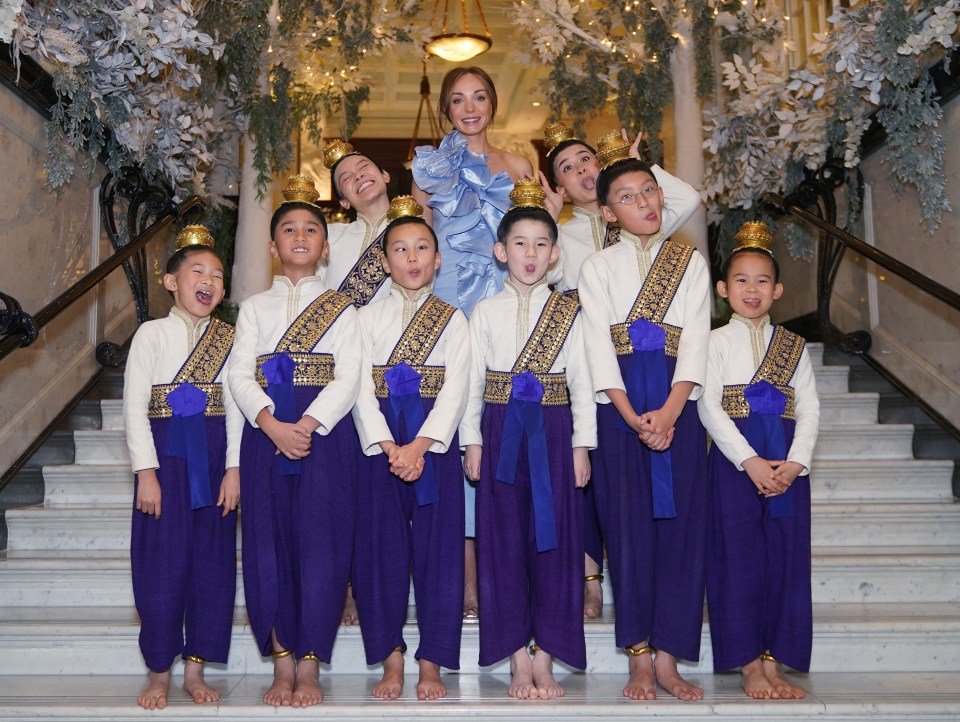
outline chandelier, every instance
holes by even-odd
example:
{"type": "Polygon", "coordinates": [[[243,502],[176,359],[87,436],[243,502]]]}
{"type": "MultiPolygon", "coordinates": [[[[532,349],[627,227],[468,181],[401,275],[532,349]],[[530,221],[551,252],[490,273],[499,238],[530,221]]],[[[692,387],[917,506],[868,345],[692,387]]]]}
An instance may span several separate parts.
{"type": "MultiPolygon", "coordinates": [[[[480,19],[483,29],[483,34],[471,33],[469,26],[467,0],[460,0],[463,32],[451,32],[448,28],[449,6],[450,0],[443,0],[443,17],[442,26],[439,33],[432,36],[430,41],[423,47],[430,54],[451,62],[461,62],[469,60],[486,51],[492,46],[492,39],[483,12],[480,0],[475,0],[477,13],[480,19]]],[[[435,0],[430,26],[434,28],[434,22],[441,0],[435,0]]]]}

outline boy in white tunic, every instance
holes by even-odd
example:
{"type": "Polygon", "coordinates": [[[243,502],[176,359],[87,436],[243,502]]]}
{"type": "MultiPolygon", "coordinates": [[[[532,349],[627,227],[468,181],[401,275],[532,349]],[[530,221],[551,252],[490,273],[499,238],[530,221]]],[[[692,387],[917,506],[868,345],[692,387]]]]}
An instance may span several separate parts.
{"type": "Polygon", "coordinates": [[[227,663],[232,626],[236,581],[236,509],[239,497],[239,446],[243,420],[228,390],[225,364],[233,343],[233,327],[210,316],[224,296],[223,264],[213,249],[213,239],[203,226],[188,226],[178,235],[176,252],[170,259],[162,282],[176,302],[166,318],[145,322],[133,337],[125,371],[123,410],[127,442],[136,479],[131,548],[134,596],[141,621],[140,646],[149,671],[149,684],[137,700],[144,709],[161,709],[166,706],[171,664],[181,654],[185,660],[184,688],[197,703],[219,700],[219,693],[204,683],[203,662],[227,663]]]}
{"type": "Polygon", "coordinates": [[[710,540],[708,547],[707,593],[715,670],[741,667],[742,687],[748,696],[759,699],[798,699],[806,696],[803,689],[785,680],[779,662],[802,672],[808,672],[812,642],[810,466],[818,431],[819,405],[812,366],[802,338],[770,322],[769,310],[783,292],[777,263],[769,250],[773,238],[762,222],[746,222],[737,235],[738,247],[724,262],[717,290],[734,312],[730,322],[710,334],[707,379],[698,406],[701,418],[714,443],[709,458],[711,493],[710,540]]]}
{"type": "Polygon", "coordinates": [[[353,583],[363,623],[361,629],[369,665],[384,663],[383,679],[372,689],[375,696],[392,700],[402,694],[405,645],[403,635],[412,570],[420,636],[416,657],[421,671],[416,695],[421,699],[436,699],[447,695],[439,674],[440,667],[458,670],[462,621],[464,539],[463,535],[464,495],[457,428],[465,410],[470,361],[470,338],[464,313],[431,294],[433,276],[441,261],[433,231],[421,217],[422,207],[408,195],[393,200],[383,244],[383,264],[391,279],[390,295],[359,310],[364,348],[364,372],[354,416],[366,458],[361,462],[359,507],[362,520],[357,527],[353,583]]]}
{"type": "Polygon", "coordinates": [[[516,205],[501,220],[494,250],[497,260],[508,265],[509,275],[503,291],[477,304],[470,320],[473,356],[468,406],[459,433],[466,450],[465,470],[468,477],[479,481],[477,492],[477,547],[480,606],[480,665],[491,665],[509,656],[512,676],[509,695],[519,698],[553,698],[564,694],[552,674],[553,656],[581,670],[586,664],[583,624],[583,593],[582,488],[591,476],[588,451],[596,446],[596,417],[576,301],[546,286],[547,267],[557,259],[556,224],[541,204],[545,195],[536,181],[518,181],[510,197],[516,205]]]}

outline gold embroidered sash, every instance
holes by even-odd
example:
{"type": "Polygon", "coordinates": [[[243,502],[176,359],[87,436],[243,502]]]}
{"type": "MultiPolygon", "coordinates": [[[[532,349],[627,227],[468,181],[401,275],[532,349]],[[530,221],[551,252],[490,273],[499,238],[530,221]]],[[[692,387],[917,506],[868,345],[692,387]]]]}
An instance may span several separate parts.
{"type": "Polygon", "coordinates": [[[352,298],[328,289],[306,307],[290,326],[279,341],[274,353],[284,352],[292,356],[295,353],[309,353],[332,326],[346,308],[353,304],[352,298]]]}
{"type": "Polygon", "coordinates": [[[544,386],[544,396],[540,404],[549,406],[570,404],[565,373],[550,373],[567,337],[580,308],[579,304],[566,294],[552,291],[534,328],[510,372],[487,371],[484,399],[487,403],[507,404],[511,396],[513,375],[530,370],[544,386]]]}
{"type": "MultiPolygon", "coordinates": [[[[334,379],[334,357],[327,353],[288,353],[289,357],[295,362],[295,368],[293,374],[293,386],[301,386],[324,387],[334,379]]],[[[261,367],[262,363],[271,359],[277,355],[276,353],[257,356],[256,381],[264,390],[268,384],[261,367]]]]}
{"type": "Polygon", "coordinates": [[[544,306],[537,323],[512,368],[511,373],[516,374],[529,370],[538,375],[549,373],[559,355],[566,338],[580,309],[579,304],[568,296],[558,292],[552,292],[544,306]]]}
{"type": "Polygon", "coordinates": [[[359,258],[338,288],[338,292],[347,296],[359,307],[367,305],[374,297],[384,282],[387,276],[381,261],[382,256],[381,243],[385,229],[362,251],[359,258]]]}
{"type": "Polygon", "coordinates": [[[214,382],[223,367],[232,347],[235,328],[217,319],[212,318],[206,330],[170,384],[153,385],[151,389],[151,397],[148,409],[148,418],[171,418],[172,411],[165,396],[183,383],[188,382],[207,393],[205,416],[225,416],[222,384],[214,382]]]}
{"type": "Polygon", "coordinates": [[[611,325],[611,335],[617,355],[625,355],[633,352],[633,347],[629,340],[628,329],[633,322],[642,318],[661,326],[666,332],[665,354],[676,358],[682,328],[663,323],[664,318],[675,296],[694,251],[692,247],[666,240],[657,255],[628,315],[625,323],[611,325]]]}
{"type": "Polygon", "coordinates": [[[622,227],[617,224],[607,224],[606,231],[602,246],[603,250],[619,243],[622,227]]]}
{"type": "MultiPolygon", "coordinates": [[[[786,395],[786,405],[782,418],[795,419],[795,400],[794,389],[788,385],[795,373],[805,345],[804,339],[780,326],[774,328],[772,338],[762,361],[751,380],[752,384],[764,379],[786,395]]],[[[723,386],[722,406],[724,410],[731,418],[747,418],[750,413],[750,408],[743,392],[749,384],[723,386]]]]}
{"type": "Polygon", "coordinates": [[[398,341],[386,364],[373,367],[375,393],[378,398],[388,398],[389,392],[384,376],[385,372],[400,362],[404,362],[421,374],[420,391],[421,398],[436,398],[444,382],[444,366],[426,366],[426,361],[435,347],[456,309],[432,294],[413,317],[398,341]]]}

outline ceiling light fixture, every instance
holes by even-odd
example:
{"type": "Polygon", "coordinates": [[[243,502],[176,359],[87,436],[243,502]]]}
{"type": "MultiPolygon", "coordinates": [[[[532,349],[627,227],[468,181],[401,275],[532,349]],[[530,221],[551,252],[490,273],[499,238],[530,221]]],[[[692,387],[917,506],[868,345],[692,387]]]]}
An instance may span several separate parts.
{"type": "MultiPolygon", "coordinates": [[[[450,62],[462,62],[473,58],[487,51],[492,45],[492,39],[483,12],[480,0],[475,0],[476,10],[483,28],[483,34],[470,33],[467,0],[460,0],[462,23],[463,28],[461,32],[451,32],[448,26],[450,0],[443,0],[443,18],[440,32],[432,36],[430,41],[423,47],[428,53],[450,62]]],[[[435,0],[434,9],[430,25],[432,29],[441,0],[435,0]]]]}

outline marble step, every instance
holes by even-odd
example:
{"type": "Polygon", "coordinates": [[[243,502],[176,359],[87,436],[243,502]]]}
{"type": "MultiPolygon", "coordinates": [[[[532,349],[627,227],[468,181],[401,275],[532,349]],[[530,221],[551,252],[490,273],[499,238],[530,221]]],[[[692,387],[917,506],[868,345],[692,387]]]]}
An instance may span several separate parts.
{"type": "Polygon", "coordinates": [[[814,368],[816,385],[818,394],[831,393],[845,393],[849,391],[848,383],[849,367],[845,366],[819,366],[814,368]]]}
{"type": "MultiPolygon", "coordinates": [[[[814,607],[813,672],[960,672],[960,612],[955,604],[821,604],[814,607]]],[[[63,674],[141,674],[143,668],[137,642],[138,623],[132,607],[0,608],[0,675],[63,674]]],[[[612,620],[605,617],[585,624],[589,673],[620,673],[628,667],[625,654],[616,647],[612,620]]],[[[210,674],[270,674],[270,662],[261,658],[241,609],[234,623],[230,660],[227,666],[209,665],[210,674]]],[[[335,674],[364,674],[370,671],[364,661],[360,628],[340,627],[329,671],[335,674]]],[[[461,676],[481,672],[507,673],[508,661],[482,669],[478,666],[478,624],[465,622],[462,635],[461,676]]],[[[707,623],[703,625],[700,660],[682,664],[686,671],[707,674],[713,669],[707,623]]],[[[408,622],[403,635],[412,653],[418,645],[417,625],[408,622]]]]}
{"type": "Polygon", "coordinates": [[[833,459],[816,461],[812,473],[811,493],[814,502],[839,501],[867,501],[942,502],[952,501],[951,482],[954,465],[950,460],[833,459]]]}
{"type": "MultiPolygon", "coordinates": [[[[812,568],[813,601],[817,603],[839,603],[960,602],[960,547],[819,547],[813,549],[812,568]]],[[[127,551],[35,552],[8,552],[6,560],[0,561],[0,607],[43,606],[130,606],[134,604],[130,578],[130,560],[127,551]]],[[[241,566],[238,561],[236,605],[241,608],[244,604],[241,566]]],[[[605,574],[603,585],[604,600],[613,601],[609,572],[605,574]]],[[[411,587],[410,605],[414,604],[411,587]]]]}
{"type": "MultiPolygon", "coordinates": [[[[960,504],[944,503],[850,503],[830,502],[812,504],[813,527],[812,536],[814,546],[868,546],[880,540],[886,545],[960,545],[960,504]]],[[[41,507],[37,506],[7,511],[6,517],[9,533],[8,548],[12,550],[112,550],[129,548],[130,528],[130,506],[106,507],[99,506],[41,507]]]]}
{"type": "MultiPolygon", "coordinates": [[[[814,501],[949,501],[952,497],[951,490],[952,462],[945,460],[870,460],[818,459],[813,471],[812,493],[814,501]]],[[[75,464],[43,467],[45,502],[50,507],[90,504],[94,500],[105,506],[124,506],[132,503],[133,481],[129,466],[122,464],[75,464]]]]}
{"type": "Polygon", "coordinates": [[[912,459],[913,425],[847,424],[821,424],[814,454],[814,460],[862,458],[871,459],[912,459]]]}
{"type": "MultiPolygon", "coordinates": [[[[912,459],[912,444],[913,426],[908,424],[884,425],[869,423],[821,423],[819,436],[814,459],[830,459],[854,457],[912,459]]],[[[76,444],[76,464],[93,465],[130,464],[124,432],[120,430],[74,431],[76,444]]]]}
{"type": "Polygon", "coordinates": [[[821,425],[850,424],[877,424],[878,415],[879,394],[869,393],[827,393],[819,392],[821,425]]]}
{"type": "Polygon", "coordinates": [[[812,343],[807,343],[806,346],[807,351],[810,357],[811,362],[814,367],[823,367],[824,349],[824,344],[817,342],[812,343]]]}
{"type": "Polygon", "coordinates": [[[124,428],[122,408],[123,410],[123,403],[122,399],[104,399],[100,401],[101,417],[102,417],[101,428],[104,430],[120,430],[124,428]]]}
{"type": "Polygon", "coordinates": [[[944,673],[843,673],[791,675],[793,681],[808,690],[806,699],[793,701],[747,700],[739,686],[739,674],[698,674],[694,681],[705,689],[703,702],[681,703],[661,695],[657,700],[640,702],[625,699],[621,692],[626,679],[623,673],[558,675],[566,696],[557,700],[517,701],[506,696],[508,675],[444,674],[448,696],[441,701],[418,702],[413,693],[417,677],[407,674],[403,698],[389,703],[371,698],[370,690],[377,678],[373,673],[322,675],[320,680],[326,696],[324,702],[308,711],[266,708],[260,700],[272,678],[255,674],[212,679],[212,686],[221,693],[220,704],[197,706],[179,686],[179,678],[171,687],[168,708],[154,714],[139,709],[134,702],[144,683],[142,675],[24,675],[0,677],[0,721],[28,718],[37,722],[89,720],[138,721],[155,714],[172,719],[216,719],[225,722],[247,722],[268,717],[283,717],[356,722],[389,716],[395,722],[486,720],[549,720],[553,722],[581,722],[592,719],[633,720],[654,717],[680,722],[709,719],[787,722],[805,722],[814,718],[823,722],[861,722],[868,720],[955,722],[960,701],[955,675],[944,673]]]}

